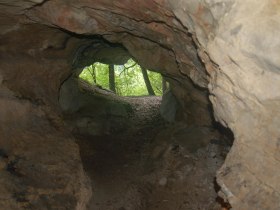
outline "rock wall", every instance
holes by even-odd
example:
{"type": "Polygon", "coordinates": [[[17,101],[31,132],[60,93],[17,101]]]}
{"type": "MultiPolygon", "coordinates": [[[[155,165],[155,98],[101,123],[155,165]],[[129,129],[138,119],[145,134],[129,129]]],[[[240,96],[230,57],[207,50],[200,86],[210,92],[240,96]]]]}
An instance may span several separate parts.
{"type": "Polygon", "coordinates": [[[210,99],[213,105],[216,120],[233,130],[235,137],[235,141],[224,165],[217,174],[218,182],[222,188],[223,196],[229,200],[234,209],[280,209],[279,162],[279,154],[280,114],[279,110],[280,100],[279,94],[280,82],[280,62],[278,54],[280,47],[280,40],[276,35],[280,30],[280,18],[279,1],[181,1],[181,4],[173,4],[174,13],[198,38],[201,58],[205,63],[210,76],[209,82],[210,99]],[[188,17],[184,16],[187,11],[188,17]]]}
{"type": "MultiPolygon", "coordinates": [[[[243,1],[239,0],[203,0],[177,1],[167,0],[119,1],[99,0],[61,1],[57,0],[24,2],[16,0],[10,2],[1,0],[0,51],[1,60],[0,67],[1,95],[5,112],[1,113],[1,133],[2,161],[10,163],[9,157],[17,155],[32,159],[27,155],[29,151],[38,150],[27,145],[40,144],[55,145],[54,138],[63,147],[68,146],[74,150],[72,154],[57,152],[75,165],[66,164],[64,169],[68,171],[73,166],[81,168],[77,147],[68,135],[59,117],[58,94],[60,85],[71,73],[71,65],[77,54],[85,46],[89,46],[93,35],[101,36],[111,42],[122,44],[141,65],[160,72],[175,84],[174,92],[189,118],[194,120],[199,110],[203,110],[202,119],[210,119],[208,111],[209,106],[206,89],[208,88],[216,120],[234,131],[235,141],[224,165],[217,175],[221,190],[221,196],[228,199],[234,209],[280,209],[279,167],[280,105],[280,77],[279,73],[280,61],[278,56],[280,43],[278,36],[280,29],[279,1],[275,0],[266,1],[254,0],[243,1]],[[19,153],[8,148],[17,148],[18,144],[23,146],[19,153]],[[43,129],[43,125],[56,130],[50,135],[47,129],[43,129]],[[192,112],[186,111],[191,106],[192,112]],[[26,135],[21,132],[31,131],[26,135]],[[197,91],[200,87],[204,91],[197,91]]],[[[63,183],[61,188],[65,188],[76,177],[85,181],[80,168],[69,180],[63,183]]],[[[71,208],[77,205],[78,197],[73,193],[66,194],[71,197],[71,208]]],[[[76,183],[70,188],[84,191],[83,186],[76,183]]],[[[9,181],[17,188],[21,182],[17,179],[9,181]]],[[[58,167],[56,174],[66,174],[62,167],[58,167]]],[[[23,199],[36,206],[34,199],[23,199]]],[[[50,199],[46,198],[48,205],[56,205],[50,199]]],[[[7,167],[3,166],[1,173],[7,173],[7,167]]],[[[44,160],[38,160],[41,165],[45,165],[44,160]]],[[[54,165],[61,164],[61,161],[56,161],[54,165]]],[[[29,189],[27,182],[24,189],[29,189]]],[[[45,175],[51,177],[50,171],[45,175]]]]}
{"type": "MultiPolygon", "coordinates": [[[[0,208],[9,210],[18,209],[58,209],[62,208],[84,210],[91,195],[91,190],[88,179],[84,172],[80,158],[79,148],[60,117],[58,103],[58,93],[61,82],[68,76],[71,69],[71,59],[68,59],[76,48],[79,41],[56,29],[39,25],[21,25],[17,22],[15,27],[11,26],[9,30],[1,30],[0,65],[0,180],[1,189],[0,208]]],[[[7,26],[1,25],[2,29],[7,26]]]]}
{"type": "Polygon", "coordinates": [[[84,209],[91,195],[91,190],[88,179],[85,174],[82,167],[78,148],[73,139],[63,128],[60,123],[55,121],[60,119],[53,115],[44,107],[25,99],[20,99],[9,90],[1,88],[0,104],[1,108],[0,115],[0,135],[0,181],[1,187],[0,191],[1,197],[0,201],[1,209],[13,210],[20,209],[60,209],[63,203],[64,208],[81,210],[84,209]]]}

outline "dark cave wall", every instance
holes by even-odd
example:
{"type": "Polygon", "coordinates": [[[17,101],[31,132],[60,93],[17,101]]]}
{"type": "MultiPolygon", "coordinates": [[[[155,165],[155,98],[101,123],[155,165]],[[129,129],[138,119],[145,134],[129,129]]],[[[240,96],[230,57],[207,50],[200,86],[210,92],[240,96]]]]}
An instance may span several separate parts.
{"type": "Polygon", "coordinates": [[[1,103],[0,148],[4,151],[1,157],[1,178],[4,187],[1,193],[8,199],[0,201],[4,209],[22,209],[26,205],[33,205],[39,208],[47,203],[51,206],[59,205],[55,199],[44,200],[43,195],[48,194],[51,198],[55,193],[67,198],[69,208],[83,209],[87,199],[84,195],[91,190],[84,187],[87,180],[83,173],[77,147],[59,116],[58,96],[60,84],[71,74],[72,62],[79,47],[88,44],[88,39],[83,39],[80,35],[99,35],[111,42],[122,44],[141,65],[155,70],[174,80],[174,93],[179,100],[187,119],[194,119],[198,123],[210,122],[209,112],[199,113],[209,107],[206,91],[198,91],[196,86],[209,90],[215,119],[233,130],[235,137],[234,145],[218,175],[218,182],[222,188],[221,196],[229,200],[234,209],[279,209],[279,137],[280,115],[279,88],[280,83],[279,68],[279,37],[274,35],[279,33],[279,1],[250,0],[245,2],[240,0],[222,1],[165,1],[159,0],[147,1],[93,1],[60,1],[56,0],[23,2],[15,0],[11,2],[1,1],[0,36],[0,91],[1,103]],[[57,179],[65,176],[69,178],[59,183],[59,187],[32,185],[30,180],[12,175],[6,169],[7,163],[16,162],[18,173],[28,174],[32,168],[32,161],[37,160],[38,177],[57,179]],[[24,192],[27,202],[19,202],[13,194],[24,192]],[[55,173],[39,169],[52,164],[55,169],[55,173]],[[73,175],[67,175],[74,168],[79,168],[73,175]],[[72,152],[63,151],[67,145],[72,152]],[[54,149],[55,154],[49,154],[54,149]]]}
{"type": "Polygon", "coordinates": [[[2,209],[44,209],[49,207],[54,208],[63,204],[67,209],[84,209],[92,191],[89,186],[89,181],[83,170],[78,147],[74,142],[74,138],[70,134],[61,119],[58,104],[58,94],[61,83],[71,72],[71,56],[78,45],[79,40],[73,38],[57,29],[36,24],[21,25],[17,23],[15,30],[1,31],[0,64],[0,104],[1,108],[0,115],[0,169],[1,195],[0,204],[2,209]]]}
{"type": "Polygon", "coordinates": [[[3,43],[1,50],[1,56],[2,60],[1,64],[1,71],[3,79],[3,83],[9,88],[17,93],[18,97],[22,97],[42,103],[46,103],[57,104],[57,100],[58,90],[63,80],[67,78],[71,70],[72,60],[71,60],[73,52],[78,47],[78,41],[61,31],[60,30],[36,24],[24,25],[17,30],[1,36],[1,43],[3,43]]]}
{"type": "MultiPolygon", "coordinates": [[[[7,24],[1,25],[0,71],[1,101],[2,112],[0,112],[1,123],[0,128],[0,148],[3,153],[1,157],[1,182],[3,187],[0,192],[8,199],[1,200],[1,206],[6,209],[19,209],[28,208],[43,209],[47,206],[53,207],[63,205],[70,209],[84,209],[91,194],[91,190],[88,184],[89,180],[84,173],[80,160],[79,150],[69,130],[61,118],[61,112],[58,102],[60,86],[73,72],[72,67],[73,61],[79,56],[81,47],[88,46],[93,42],[88,34],[101,34],[105,39],[124,45],[129,51],[142,65],[159,71],[170,77],[177,79],[184,75],[179,72],[174,50],[157,42],[160,34],[162,40],[172,34],[172,29],[160,20],[152,21],[155,16],[152,12],[146,17],[140,17],[146,21],[136,19],[128,22],[134,29],[136,33],[146,32],[143,34],[131,34],[124,32],[118,33],[119,26],[107,16],[102,20],[102,14],[99,21],[106,23],[106,28],[94,29],[86,34],[76,28],[85,29],[86,24],[80,25],[72,24],[78,16],[71,17],[73,5],[69,4],[58,6],[51,4],[59,2],[48,1],[47,4],[30,9],[14,10],[2,9],[2,22],[7,24]],[[56,19],[57,23],[46,20],[34,21],[29,19],[35,14],[43,15],[46,8],[54,10],[53,8],[66,10],[70,16],[56,19]],[[75,26],[73,30],[66,25],[61,29],[54,27],[59,25],[69,21],[70,26],[75,26]],[[15,175],[6,168],[12,163],[16,169],[15,175]],[[114,33],[105,35],[101,30],[115,31],[114,33]],[[137,32],[140,26],[141,31],[137,32]]],[[[116,14],[120,19],[118,25],[131,19],[119,16],[124,10],[120,7],[116,14]]],[[[183,40],[187,39],[192,45],[190,35],[186,35],[183,40]]],[[[50,13],[55,15],[55,10],[50,13]]],[[[158,11],[162,11],[159,6],[158,11]]],[[[185,81],[180,79],[180,83],[185,81]]]]}

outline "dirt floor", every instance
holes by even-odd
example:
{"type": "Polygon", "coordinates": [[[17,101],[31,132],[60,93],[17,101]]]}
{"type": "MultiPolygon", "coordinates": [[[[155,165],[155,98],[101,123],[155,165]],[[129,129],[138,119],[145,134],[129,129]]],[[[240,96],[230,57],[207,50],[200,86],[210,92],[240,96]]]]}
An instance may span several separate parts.
{"type": "Polygon", "coordinates": [[[125,99],[132,105],[133,112],[129,117],[130,124],[125,130],[116,133],[112,132],[106,135],[90,135],[76,134],[79,145],[84,167],[92,182],[93,194],[88,210],[213,210],[222,209],[221,205],[217,202],[217,186],[215,186],[215,172],[222,164],[229,149],[226,138],[215,130],[207,127],[202,127],[188,126],[182,123],[176,123],[172,124],[164,122],[160,115],[159,110],[161,99],[160,97],[137,97],[125,99]]]}

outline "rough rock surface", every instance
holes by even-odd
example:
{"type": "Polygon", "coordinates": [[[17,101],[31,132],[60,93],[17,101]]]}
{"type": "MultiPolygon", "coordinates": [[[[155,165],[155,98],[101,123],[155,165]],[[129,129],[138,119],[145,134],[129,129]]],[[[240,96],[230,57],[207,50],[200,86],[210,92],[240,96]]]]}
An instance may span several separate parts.
{"type": "Polygon", "coordinates": [[[67,129],[58,111],[58,92],[61,81],[66,78],[65,72],[70,71],[71,61],[66,59],[75,47],[76,38],[71,38],[66,34],[62,34],[59,30],[39,25],[21,25],[17,23],[18,27],[6,31],[1,29],[0,66],[0,162],[0,186],[0,209],[6,210],[21,209],[74,209],[83,210],[91,196],[91,190],[88,178],[84,172],[80,157],[79,148],[73,137],[67,129]],[[51,41],[50,37],[57,37],[51,41]]]}
{"type": "Polygon", "coordinates": [[[276,35],[280,30],[280,18],[279,1],[235,1],[186,1],[181,4],[173,4],[175,14],[197,37],[201,45],[201,57],[205,63],[210,76],[209,90],[211,95],[210,99],[213,105],[215,118],[226,126],[233,130],[235,137],[235,141],[225,163],[218,173],[218,180],[224,195],[230,202],[234,209],[280,209],[279,163],[280,107],[280,96],[279,92],[280,84],[280,60],[278,54],[280,47],[280,40],[276,35]],[[190,17],[185,18],[186,10],[190,17]],[[211,64],[211,60],[218,65],[211,64]]]}
{"type": "MultiPolygon", "coordinates": [[[[58,169],[55,175],[60,176],[71,170],[74,166],[78,168],[69,178],[72,188],[83,192],[83,186],[70,180],[83,180],[82,169],[78,155],[78,148],[62,123],[47,124],[51,121],[60,121],[58,98],[60,85],[71,73],[71,66],[84,47],[90,46],[95,34],[109,41],[123,45],[138,62],[165,75],[174,86],[174,93],[179,101],[187,119],[196,119],[196,114],[202,109],[206,119],[211,119],[206,89],[208,87],[211,102],[213,106],[215,119],[234,132],[235,142],[222,168],[217,174],[223,197],[228,199],[234,209],[280,209],[279,167],[280,105],[280,78],[279,71],[280,67],[279,52],[280,40],[278,36],[280,23],[279,0],[264,1],[260,0],[199,0],[181,1],[165,0],[122,1],[100,0],[93,1],[84,0],[76,1],[42,0],[22,1],[16,0],[10,1],[0,0],[0,80],[1,108],[0,143],[3,148],[1,163],[3,182],[15,187],[14,193],[20,188],[21,182],[7,171],[7,162],[13,165],[18,156],[23,158],[23,165],[36,160],[45,167],[44,159],[37,158],[40,150],[31,146],[43,143],[56,151],[61,147],[70,147],[74,152],[70,154],[65,151],[60,151],[54,164],[58,169]],[[61,159],[70,161],[63,167],[58,167],[61,159]],[[197,90],[204,87],[203,91],[197,90]]],[[[71,190],[61,192],[68,195],[70,208],[77,206],[78,196],[71,190]]],[[[38,177],[44,174],[46,180],[52,177],[51,172],[45,173],[39,169],[38,177]]],[[[53,194],[44,201],[53,208],[57,204],[50,198],[53,194]]],[[[37,197],[28,199],[35,206],[42,201],[37,197]]],[[[10,204],[5,197],[2,205],[14,205],[14,201],[10,204]]],[[[4,208],[22,209],[21,205],[4,208]]],[[[61,184],[62,189],[66,188],[68,181],[61,184]]],[[[29,188],[27,180],[22,188],[29,188]]],[[[37,185],[34,190],[40,191],[41,187],[37,185]]],[[[195,124],[200,124],[202,120],[197,120],[195,124]]],[[[47,154],[46,160],[52,156],[47,154]]]]}
{"type": "MultiPolygon", "coordinates": [[[[97,133],[88,133],[78,128],[75,133],[81,149],[81,154],[86,172],[92,179],[93,196],[87,209],[101,209],[114,210],[118,209],[135,210],[157,210],[202,209],[221,210],[220,206],[216,201],[215,173],[222,164],[229,147],[224,136],[211,127],[188,125],[184,123],[166,123],[160,115],[159,109],[161,97],[144,96],[140,97],[120,97],[114,96],[115,103],[121,104],[125,101],[131,108],[130,115],[118,115],[118,109],[112,110],[107,119],[107,123],[119,128],[117,121],[129,122],[121,132],[117,130],[104,130],[97,133]]],[[[83,94],[87,93],[96,100],[95,88],[83,86],[83,94]]],[[[86,112],[87,116],[92,115],[88,122],[95,121],[94,116],[103,112],[99,109],[92,109],[91,112],[86,112]]],[[[106,102],[103,107],[105,111],[106,102]]],[[[71,121],[75,122],[72,116],[71,121]]]]}
{"type": "Polygon", "coordinates": [[[112,132],[119,133],[124,131],[129,125],[131,123],[128,119],[132,113],[132,108],[125,98],[120,99],[112,92],[90,85],[84,81],[80,81],[76,78],[70,78],[65,82],[61,88],[60,95],[60,102],[62,110],[64,114],[64,119],[66,120],[69,127],[74,133],[81,133],[85,135],[97,136],[98,135],[110,134],[112,132]]]}
{"type": "Polygon", "coordinates": [[[62,203],[65,209],[84,209],[91,195],[91,189],[89,185],[89,180],[85,174],[81,163],[79,150],[72,137],[67,135],[67,131],[63,130],[60,119],[51,113],[46,106],[40,106],[26,99],[21,99],[8,90],[1,89],[0,100],[0,104],[1,108],[0,113],[0,131],[1,135],[0,148],[0,183],[1,187],[0,192],[1,196],[0,203],[1,209],[13,210],[20,209],[55,209],[61,209],[62,203]]]}

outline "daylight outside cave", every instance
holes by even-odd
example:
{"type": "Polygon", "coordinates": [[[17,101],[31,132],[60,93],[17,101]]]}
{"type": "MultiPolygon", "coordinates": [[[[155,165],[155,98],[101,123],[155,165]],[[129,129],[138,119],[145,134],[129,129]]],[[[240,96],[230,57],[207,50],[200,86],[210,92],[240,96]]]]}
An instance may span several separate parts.
{"type": "Polygon", "coordinates": [[[93,85],[98,86],[105,89],[110,90],[117,94],[121,96],[129,96],[158,95],[162,95],[167,89],[168,84],[159,73],[153,72],[146,69],[140,66],[133,60],[129,59],[124,65],[104,64],[97,62],[89,66],[85,67],[79,76],[82,79],[93,85]]]}
{"type": "Polygon", "coordinates": [[[94,0],[64,1],[49,0],[11,1],[0,0],[0,186],[0,210],[44,210],[48,209],[91,210],[196,210],[200,209],[213,210],[276,210],[280,209],[279,159],[280,113],[279,39],[280,23],[279,2],[271,0],[189,1],[158,0],[128,1],[94,0]]]}

